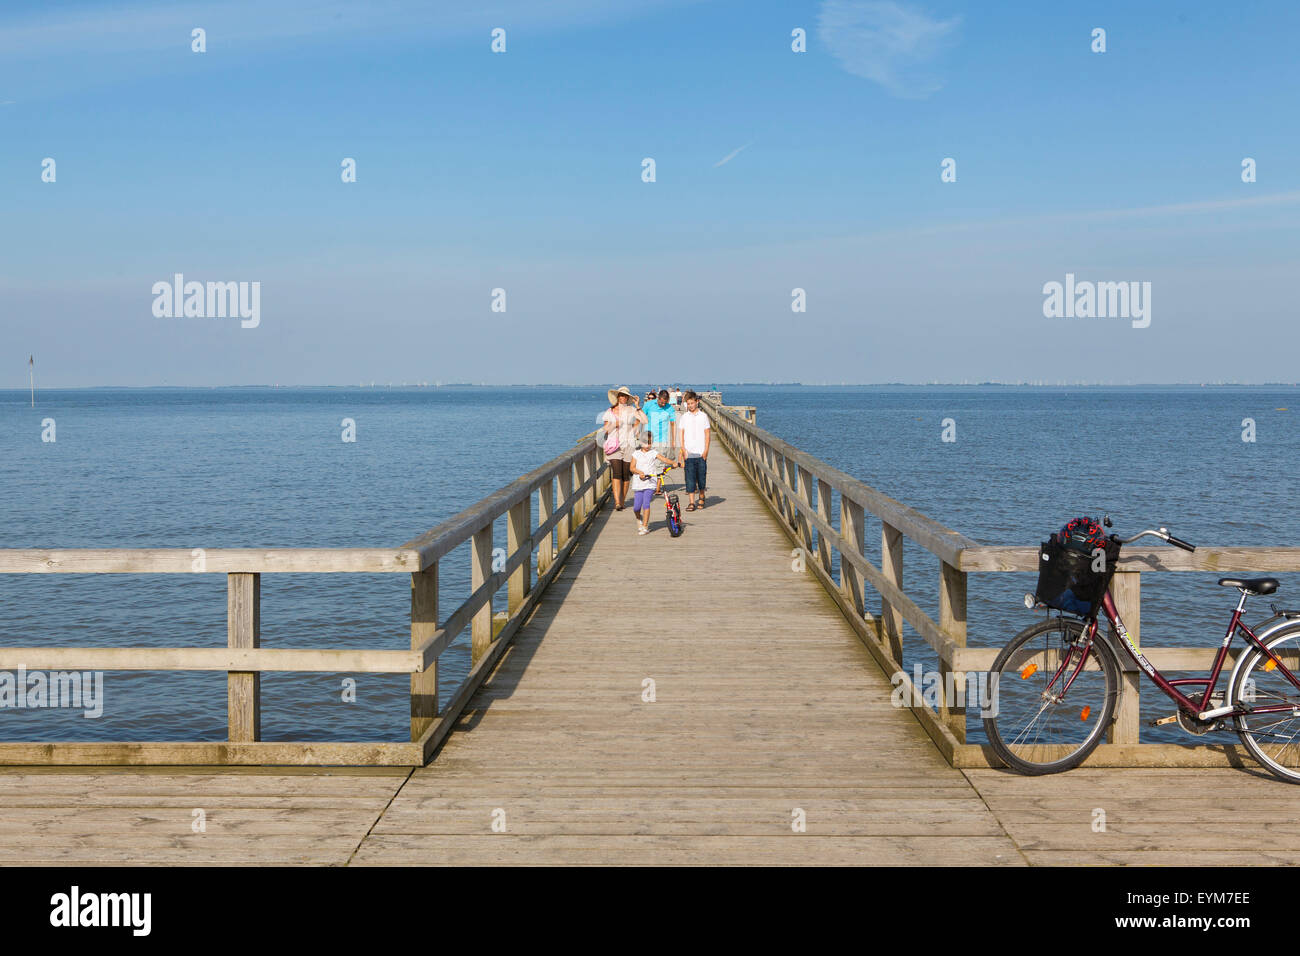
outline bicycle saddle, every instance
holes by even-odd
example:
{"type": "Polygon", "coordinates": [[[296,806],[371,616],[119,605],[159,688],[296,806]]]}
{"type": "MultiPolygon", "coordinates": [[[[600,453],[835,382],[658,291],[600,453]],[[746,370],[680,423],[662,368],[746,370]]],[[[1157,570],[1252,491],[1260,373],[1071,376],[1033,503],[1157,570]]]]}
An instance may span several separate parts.
{"type": "Polygon", "coordinates": [[[1250,594],[1257,595],[1264,595],[1273,593],[1278,590],[1279,583],[1276,579],[1265,577],[1248,579],[1222,578],[1217,583],[1222,586],[1236,587],[1250,594]]]}

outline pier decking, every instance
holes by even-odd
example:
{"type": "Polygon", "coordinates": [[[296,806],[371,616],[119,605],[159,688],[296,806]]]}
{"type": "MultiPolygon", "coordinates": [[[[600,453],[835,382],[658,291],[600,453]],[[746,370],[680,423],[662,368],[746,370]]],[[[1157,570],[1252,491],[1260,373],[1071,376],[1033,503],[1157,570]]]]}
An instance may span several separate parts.
{"type": "Polygon", "coordinates": [[[420,768],[9,768],[0,772],[0,863],[345,864],[833,864],[1294,863],[1300,860],[1300,791],[1248,770],[1084,769],[1052,778],[952,768],[911,710],[891,706],[889,679],[813,575],[794,571],[786,535],[724,449],[710,456],[710,507],[687,517],[687,534],[671,540],[659,521],[652,536],[636,537],[630,512],[601,511],[492,673],[473,695],[434,760],[420,768]],[[1247,850],[1224,808],[1244,810],[1258,822],[1247,850]],[[1095,829],[1096,809],[1105,811],[1105,831],[1095,829]]]}

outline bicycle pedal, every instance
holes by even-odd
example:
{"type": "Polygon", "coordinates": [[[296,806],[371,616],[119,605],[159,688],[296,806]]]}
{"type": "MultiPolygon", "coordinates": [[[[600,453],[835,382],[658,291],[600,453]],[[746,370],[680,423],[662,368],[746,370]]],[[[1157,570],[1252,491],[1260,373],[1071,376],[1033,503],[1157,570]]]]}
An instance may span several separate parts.
{"type": "Polygon", "coordinates": [[[1174,723],[1178,721],[1178,713],[1151,721],[1150,721],[1149,726],[1159,726],[1174,723]]]}

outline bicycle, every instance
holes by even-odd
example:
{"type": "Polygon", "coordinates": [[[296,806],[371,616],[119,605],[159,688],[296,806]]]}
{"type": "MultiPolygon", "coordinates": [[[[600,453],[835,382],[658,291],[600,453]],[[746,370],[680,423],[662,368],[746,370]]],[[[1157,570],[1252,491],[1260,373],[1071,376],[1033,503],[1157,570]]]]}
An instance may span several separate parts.
{"type": "MultiPolygon", "coordinates": [[[[1242,619],[1248,597],[1275,593],[1277,579],[1224,577],[1217,584],[1239,589],[1240,597],[1208,677],[1168,679],[1155,668],[1132,641],[1108,589],[1090,614],[1068,618],[1062,614],[1021,631],[998,653],[987,678],[993,714],[982,721],[994,752],[1009,768],[1029,776],[1056,773],[1077,767],[1098,745],[1113,720],[1120,690],[1118,655],[1107,640],[1098,640],[1098,609],[1110,625],[1113,640],[1178,707],[1176,714],[1153,721],[1151,725],[1177,724],[1195,737],[1226,728],[1228,718],[1248,751],[1268,772],[1287,782],[1300,783],[1300,681],[1293,669],[1300,670],[1300,612],[1272,607],[1273,616],[1252,629],[1242,619]],[[1216,691],[1230,645],[1239,631],[1247,645],[1233,666],[1224,695],[1216,691]]],[[[1122,540],[1112,533],[1108,540],[1117,548],[1150,535],[1190,552],[1196,548],[1161,527],[1122,540]]],[[[1031,594],[1024,599],[1029,608],[1044,606],[1031,594]]]]}
{"type": "Polygon", "coordinates": [[[667,473],[677,466],[673,465],[669,465],[658,474],[655,492],[655,496],[660,496],[664,494],[667,473]]]}

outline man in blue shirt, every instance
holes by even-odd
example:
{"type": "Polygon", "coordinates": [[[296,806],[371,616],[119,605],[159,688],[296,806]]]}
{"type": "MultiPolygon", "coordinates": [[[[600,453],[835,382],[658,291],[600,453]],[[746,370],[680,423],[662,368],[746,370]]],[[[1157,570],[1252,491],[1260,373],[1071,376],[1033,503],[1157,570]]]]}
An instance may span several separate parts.
{"type": "Polygon", "coordinates": [[[677,457],[676,447],[677,443],[676,410],[669,402],[669,392],[665,389],[660,389],[655,402],[645,404],[642,409],[648,420],[648,429],[651,433],[654,450],[665,457],[675,461],[677,457]]]}

